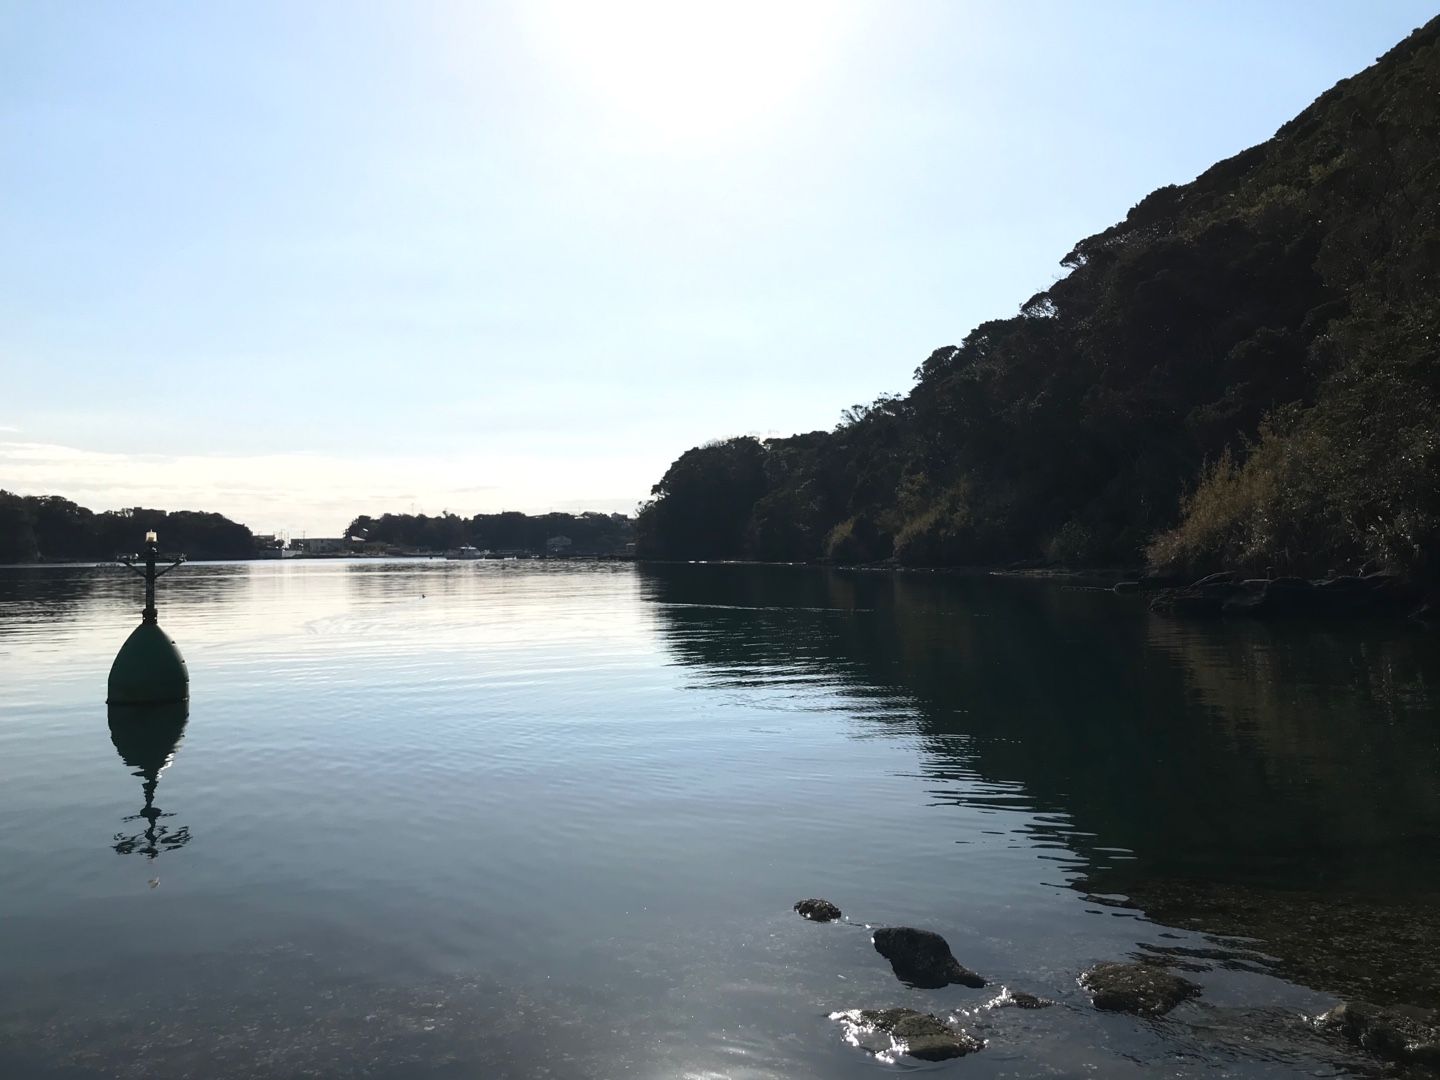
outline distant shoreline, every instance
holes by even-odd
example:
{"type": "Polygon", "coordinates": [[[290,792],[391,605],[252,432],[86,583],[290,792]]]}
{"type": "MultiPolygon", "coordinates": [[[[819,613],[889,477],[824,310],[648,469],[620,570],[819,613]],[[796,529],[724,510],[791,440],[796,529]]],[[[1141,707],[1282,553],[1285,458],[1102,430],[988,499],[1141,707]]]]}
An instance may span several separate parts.
{"type": "MultiPolygon", "coordinates": [[[[557,555],[539,554],[520,556],[484,557],[461,559],[450,558],[441,553],[401,553],[367,554],[339,553],[309,554],[301,553],[280,559],[256,555],[187,559],[185,565],[312,562],[317,561],[422,561],[459,562],[644,562],[633,554],[557,555]]],[[[74,567],[109,568],[124,565],[115,560],[48,560],[40,559],[23,562],[0,563],[0,569],[57,568],[74,567]]]]}

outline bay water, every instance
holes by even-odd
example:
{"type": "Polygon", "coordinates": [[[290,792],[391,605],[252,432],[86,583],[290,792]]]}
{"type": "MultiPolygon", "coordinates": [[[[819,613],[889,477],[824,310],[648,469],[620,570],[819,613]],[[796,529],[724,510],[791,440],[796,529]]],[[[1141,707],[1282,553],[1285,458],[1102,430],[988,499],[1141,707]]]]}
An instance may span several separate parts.
{"type": "Polygon", "coordinates": [[[1312,1017],[1348,996],[1436,1005],[1440,987],[1440,639],[1410,624],[1184,623],[1148,613],[1142,599],[1045,580],[772,566],[320,559],[184,566],[160,583],[160,624],[177,639],[192,672],[188,720],[156,748],[112,738],[103,697],[110,660],[138,618],[139,582],[121,568],[69,566],[0,568],[0,1075],[7,1077],[867,1077],[920,1070],[975,1077],[1364,1076],[1376,1065],[1314,1027],[1312,1017]],[[936,1013],[986,1040],[981,1052],[946,1064],[872,1055],[848,1042],[833,1013],[896,1004],[936,1013]],[[1159,1021],[1095,1011],[1076,977],[1095,961],[1138,959],[1174,967],[1203,993],[1159,1021]],[[922,991],[901,984],[869,942],[880,924],[935,929],[991,986],[922,991]],[[846,919],[822,926],[797,917],[791,904],[812,895],[838,903],[846,919]],[[1004,1007],[1003,987],[1056,1002],[1036,1012],[1004,1007]]]}

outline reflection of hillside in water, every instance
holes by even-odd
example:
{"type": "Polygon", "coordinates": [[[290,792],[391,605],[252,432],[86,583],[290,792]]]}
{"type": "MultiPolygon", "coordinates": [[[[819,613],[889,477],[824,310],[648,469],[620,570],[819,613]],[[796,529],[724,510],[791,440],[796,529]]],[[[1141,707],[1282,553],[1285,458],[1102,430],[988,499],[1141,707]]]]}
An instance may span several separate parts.
{"type": "MultiPolygon", "coordinates": [[[[143,603],[143,586],[131,571],[116,563],[0,567],[0,636],[27,634],[40,625],[49,633],[63,632],[80,618],[133,610],[137,620],[143,603]]],[[[235,599],[238,591],[250,586],[251,563],[193,563],[183,565],[166,576],[158,594],[163,617],[185,614],[235,599]]]]}
{"type": "MultiPolygon", "coordinates": [[[[642,568],[647,598],[659,605],[660,625],[674,654],[720,683],[752,680],[768,671],[809,671],[856,696],[901,694],[910,704],[904,723],[922,738],[924,772],[939,778],[966,774],[1023,787],[1029,809],[1068,816],[1070,845],[1096,874],[1108,869],[1107,849],[1126,848],[1137,856],[1126,873],[1178,875],[1257,884],[1429,889],[1437,883],[1417,876],[1416,853],[1435,850],[1440,831],[1437,731],[1436,640],[1403,629],[1336,632],[1297,627],[1180,624],[1151,617],[1131,599],[1038,583],[945,575],[876,574],[777,567],[663,566],[642,568]]],[[[963,786],[949,786],[950,800],[970,801],[963,786]]]]}
{"type": "Polygon", "coordinates": [[[642,568],[644,588],[672,653],[717,685],[737,687],[796,677],[841,692],[864,727],[883,719],[916,736],[933,802],[1027,811],[1032,842],[1073,851],[1092,899],[1123,895],[1160,923],[1264,942],[1279,975],[1343,995],[1426,1004],[1440,988],[1440,686],[1440,640],[1404,626],[1333,627],[1183,623],[1152,616],[1131,599],[1034,582],[942,575],[860,573],[778,567],[670,566],[642,568]]]}
{"type": "Polygon", "coordinates": [[[1249,816],[1248,833],[1303,865],[1311,879],[1386,890],[1440,888],[1440,680],[1440,640],[1404,624],[1294,627],[1281,624],[1195,625],[1155,617],[1148,622],[1147,641],[1152,651],[1172,658],[1183,673],[1186,692],[1206,711],[1217,738],[1233,749],[1234,773],[1261,812],[1249,816]]]}
{"type": "Polygon", "coordinates": [[[39,622],[65,619],[91,602],[107,585],[111,578],[118,580],[121,574],[131,577],[123,567],[71,566],[24,566],[0,568],[0,637],[18,633],[26,626],[39,622]]]}
{"type": "Polygon", "coordinates": [[[1436,639],[1411,626],[1391,625],[1288,627],[1283,625],[1199,626],[1155,618],[1148,623],[1151,647],[1174,658],[1185,673],[1186,688],[1215,718],[1216,727],[1236,748],[1236,763],[1247,771],[1247,789],[1262,791],[1269,801],[1252,812],[1251,843],[1263,840],[1271,861],[1265,889],[1211,874],[1123,871],[1094,877],[1092,888],[1126,895],[1155,920],[1223,935],[1259,939],[1277,959],[1276,972],[1303,983],[1352,997],[1429,1006],[1440,997],[1440,720],[1436,639]]]}

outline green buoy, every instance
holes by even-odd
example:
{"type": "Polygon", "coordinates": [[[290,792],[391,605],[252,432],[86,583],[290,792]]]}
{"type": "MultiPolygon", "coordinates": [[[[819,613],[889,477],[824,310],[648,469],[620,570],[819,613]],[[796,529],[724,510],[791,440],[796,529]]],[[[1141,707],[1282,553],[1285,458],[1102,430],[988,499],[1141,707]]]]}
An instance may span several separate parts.
{"type": "Polygon", "coordinates": [[[178,556],[165,568],[157,571],[157,538],[155,532],[147,532],[143,571],[135,563],[135,556],[124,557],[120,561],[142,576],[146,583],[146,602],[141,622],[122,645],[109,672],[107,703],[111,705],[164,705],[188,701],[188,670],[175,642],[158,624],[155,603],[155,579],[182,563],[185,556],[178,556]]]}

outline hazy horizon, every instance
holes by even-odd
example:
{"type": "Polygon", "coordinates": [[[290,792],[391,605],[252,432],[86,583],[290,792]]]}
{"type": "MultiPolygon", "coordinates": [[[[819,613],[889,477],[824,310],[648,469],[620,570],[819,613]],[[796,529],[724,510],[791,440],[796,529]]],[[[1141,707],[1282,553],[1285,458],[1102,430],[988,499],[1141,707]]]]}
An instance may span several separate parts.
{"type": "Polygon", "coordinates": [[[846,406],[907,388],[919,361],[1052,283],[1073,243],[1118,221],[1142,196],[1259,142],[1338,80],[1360,71],[1434,13],[1424,4],[1397,1],[1361,8],[1345,3],[1157,9],[1138,3],[1017,9],[997,4],[740,4],[689,10],[666,4],[251,5],[222,11],[171,4],[101,8],[15,3],[0,8],[0,196],[5,202],[0,270],[0,489],[64,496],[98,510],[138,505],[219,511],[259,531],[335,535],[358,513],[632,510],[678,453],[713,438],[831,428],[846,406]]]}

